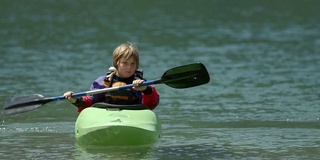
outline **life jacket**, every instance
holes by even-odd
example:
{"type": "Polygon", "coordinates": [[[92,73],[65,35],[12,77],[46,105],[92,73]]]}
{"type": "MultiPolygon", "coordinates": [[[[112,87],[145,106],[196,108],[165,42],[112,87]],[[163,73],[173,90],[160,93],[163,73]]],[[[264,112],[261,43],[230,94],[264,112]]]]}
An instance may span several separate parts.
{"type": "MultiPolygon", "coordinates": [[[[107,92],[103,95],[105,96],[104,101],[106,103],[113,104],[126,105],[139,104],[140,102],[141,97],[141,93],[139,94],[136,93],[138,92],[134,90],[130,88],[130,89],[125,90],[121,90],[109,92],[107,92]]],[[[112,87],[116,87],[126,85],[130,82],[128,82],[126,83],[122,81],[114,81],[116,80],[114,76],[115,76],[115,69],[111,67],[110,67],[108,72],[104,79],[104,81],[103,83],[106,88],[112,87]]],[[[130,81],[131,84],[133,80],[142,79],[143,79],[143,71],[141,70],[137,70],[133,77],[131,83],[130,81]]]]}

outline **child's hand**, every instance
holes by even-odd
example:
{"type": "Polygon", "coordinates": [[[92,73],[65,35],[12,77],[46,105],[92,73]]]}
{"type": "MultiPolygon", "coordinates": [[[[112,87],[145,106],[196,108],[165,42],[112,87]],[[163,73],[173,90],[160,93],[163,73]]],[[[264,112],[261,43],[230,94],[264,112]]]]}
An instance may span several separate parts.
{"type": "Polygon", "coordinates": [[[146,86],[140,86],[138,85],[144,82],[144,80],[135,80],[133,81],[133,85],[134,87],[132,88],[138,91],[143,91],[148,87],[146,86]]]}
{"type": "Polygon", "coordinates": [[[69,91],[67,92],[65,92],[63,96],[67,99],[69,99],[67,100],[71,103],[75,103],[77,99],[72,97],[72,94],[75,92],[69,91]]]}

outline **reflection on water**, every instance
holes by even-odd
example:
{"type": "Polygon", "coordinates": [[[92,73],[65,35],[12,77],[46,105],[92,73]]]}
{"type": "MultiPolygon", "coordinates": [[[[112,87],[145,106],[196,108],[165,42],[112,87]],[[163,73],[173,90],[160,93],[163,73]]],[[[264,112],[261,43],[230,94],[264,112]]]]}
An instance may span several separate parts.
{"type": "Polygon", "coordinates": [[[85,146],[77,144],[76,143],[77,151],[77,155],[75,155],[76,158],[83,159],[94,159],[97,157],[107,159],[145,159],[152,158],[155,151],[155,150],[154,146],[141,146],[127,147],[111,146],[107,147],[99,146],[85,146]]]}

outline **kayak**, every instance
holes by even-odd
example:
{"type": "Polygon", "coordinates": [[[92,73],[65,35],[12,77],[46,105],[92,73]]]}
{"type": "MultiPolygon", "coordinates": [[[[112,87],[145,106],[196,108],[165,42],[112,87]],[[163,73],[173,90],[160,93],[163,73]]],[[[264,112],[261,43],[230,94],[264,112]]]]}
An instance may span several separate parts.
{"type": "Polygon", "coordinates": [[[77,143],[82,144],[88,145],[111,146],[124,146],[145,145],[154,144],[160,139],[162,130],[160,121],[159,120],[155,113],[146,107],[141,105],[129,105],[125,106],[121,105],[112,105],[104,103],[97,103],[92,106],[87,108],[80,112],[75,124],[75,136],[77,143]]]}

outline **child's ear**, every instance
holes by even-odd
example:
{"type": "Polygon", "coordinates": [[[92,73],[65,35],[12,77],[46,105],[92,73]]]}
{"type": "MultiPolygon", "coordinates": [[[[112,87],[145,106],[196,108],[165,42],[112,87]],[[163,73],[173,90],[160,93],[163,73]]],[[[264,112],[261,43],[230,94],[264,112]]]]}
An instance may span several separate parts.
{"type": "Polygon", "coordinates": [[[113,67],[117,68],[120,62],[121,61],[117,61],[116,66],[113,67]]]}

